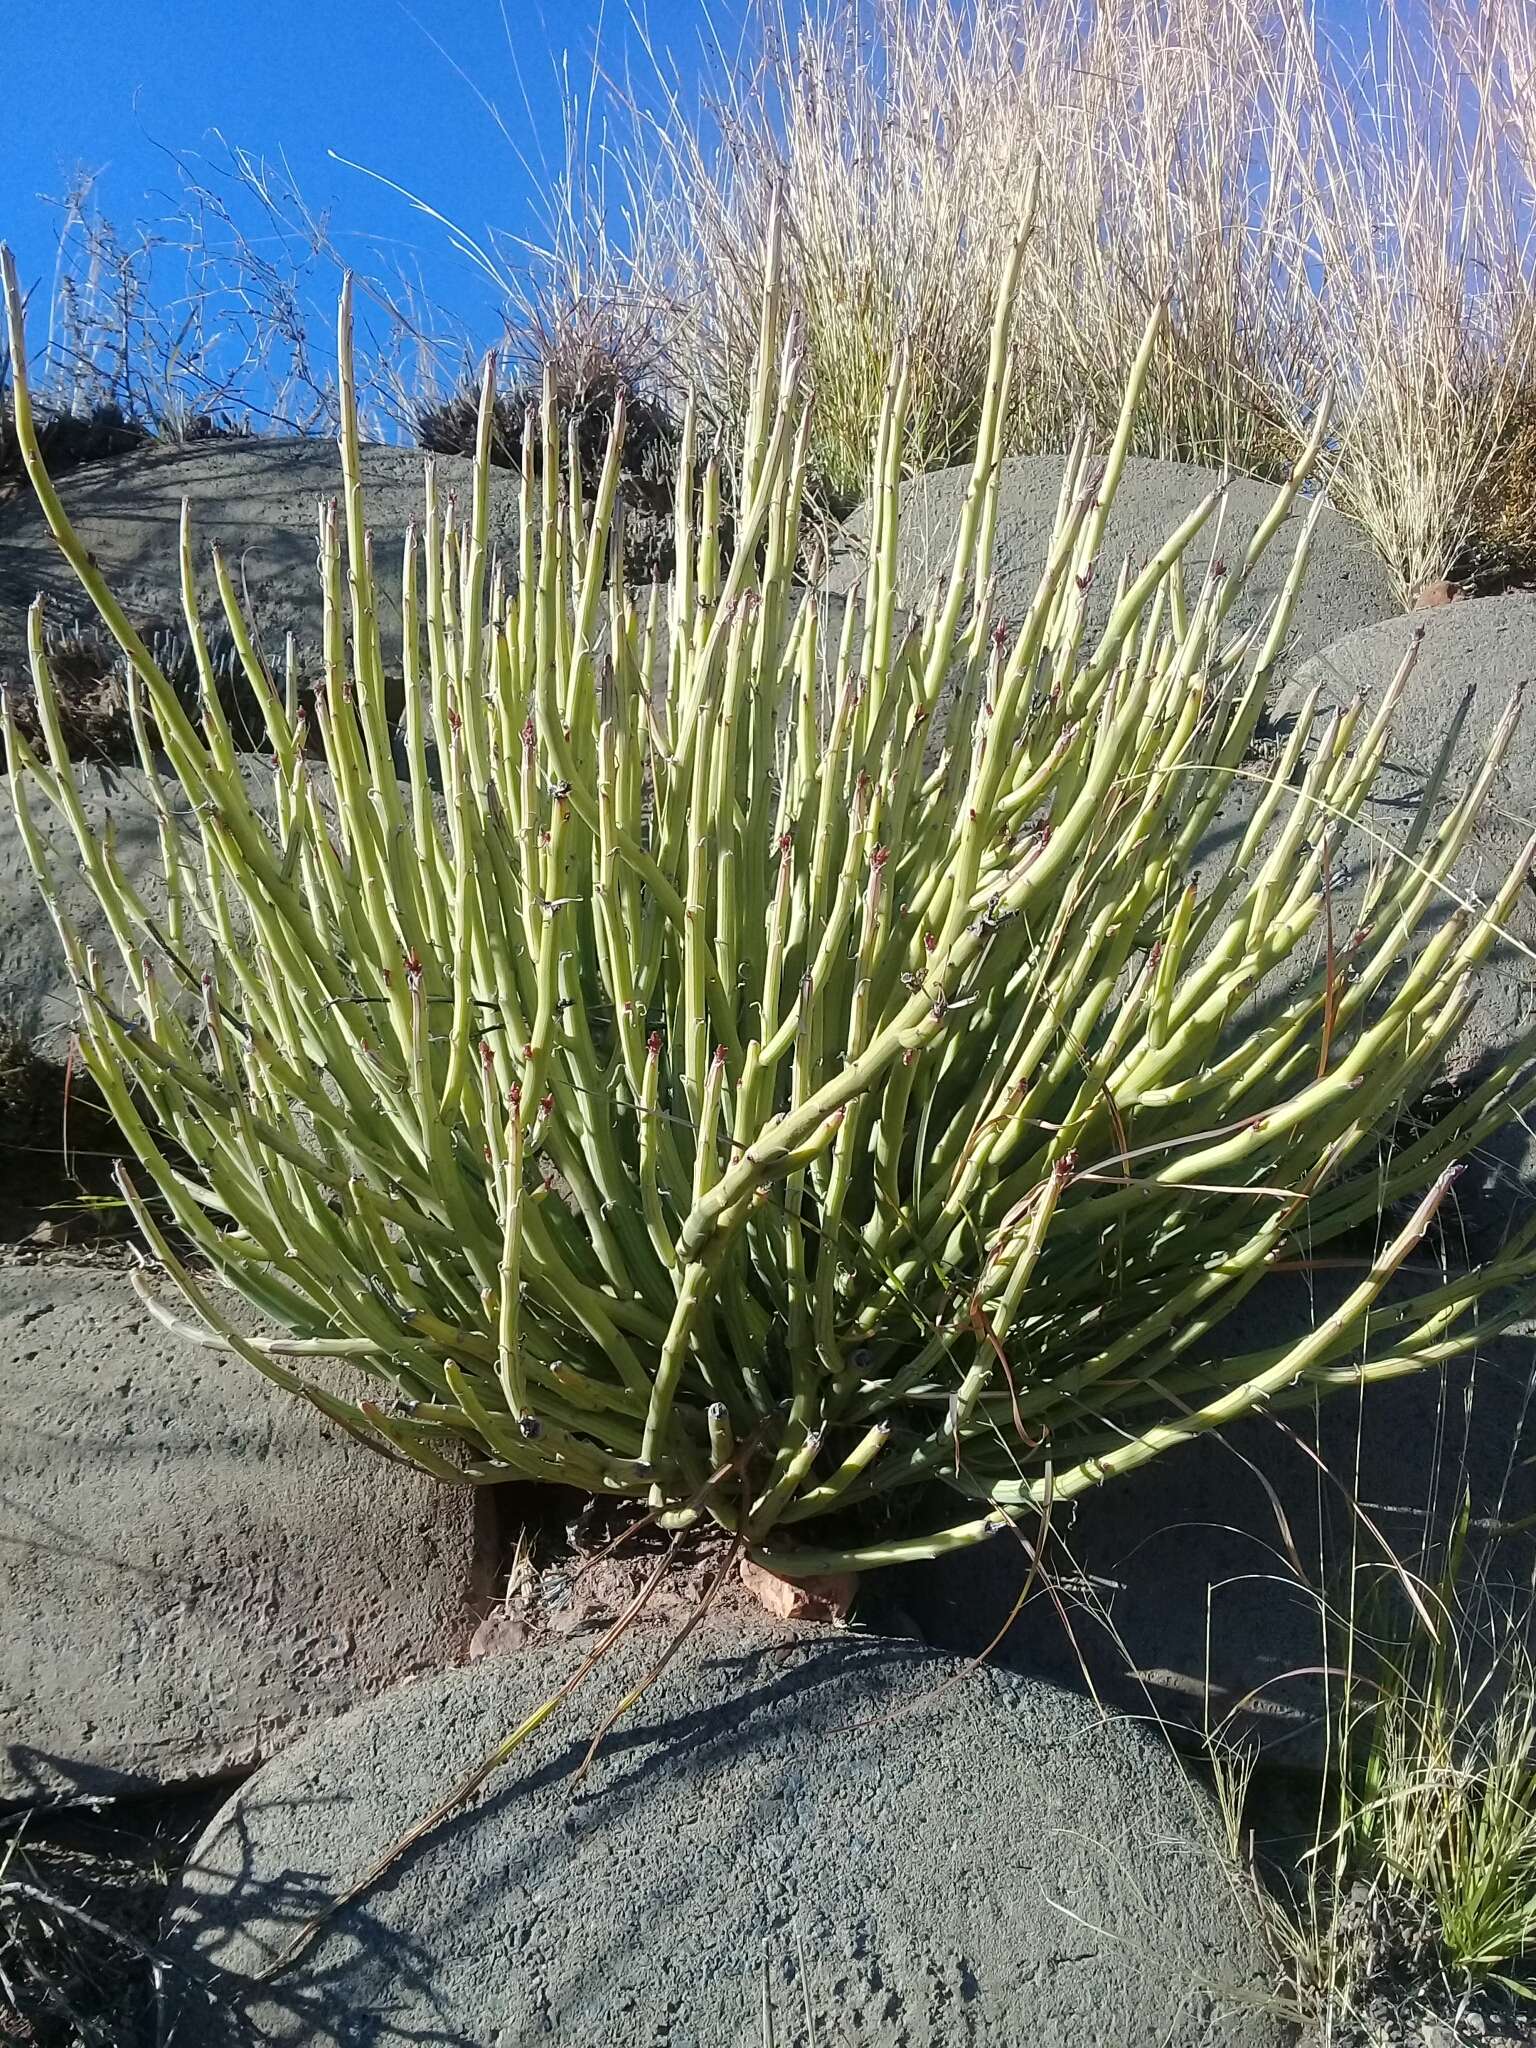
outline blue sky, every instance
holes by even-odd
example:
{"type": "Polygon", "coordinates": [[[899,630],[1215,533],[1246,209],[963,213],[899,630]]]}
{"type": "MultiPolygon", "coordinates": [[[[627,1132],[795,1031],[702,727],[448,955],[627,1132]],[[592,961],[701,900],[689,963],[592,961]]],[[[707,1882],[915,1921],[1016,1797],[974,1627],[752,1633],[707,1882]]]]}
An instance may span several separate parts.
{"type": "MultiPolygon", "coordinates": [[[[560,61],[567,52],[573,81],[588,79],[595,48],[609,71],[647,67],[644,39],[686,79],[697,76],[704,39],[734,48],[745,0],[74,0],[0,0],[0,235],[15,249],[24,284],[39,291],[31,330],[36,339],[53,274],[59,214],[49,203],[81,168],[98,174],[95,199],[106,218],[123,224],[166,216],[176,203],[178,158],[218,160],[219,141],[286,164],[309,205],[325,213],[349,261],[365,274],[392,258],[418,274],[430,300],[456,317],[481,345],[496,337],[496,296],[443,232],[371,177],[334,159],[352,159],[437,205],[477,237],[490,225],[512,234],[537,232],[538,191],[559,151],[560,61]],[[637,32],[630,8],[643,14],[645,37],[637,32]]],[[[1334,29],[1355,25],[1375,0],[1320,0],[1334,29]]]]}
{"type": "MultiPolygon", "coordinates": [[[[331,160],[328,151],[368,166],[442,208],[478,236],[489,222],[517,234],[534,225],[535,194],[527,165],[558,156],[559,59],[568,50],[575,81],[588,78],[595,45],[610,69],[642,53],[623,0],[251,0],[0,0],[0,237],[12,243],[24,281],[48,291],[58,216],[41,195],[59,195],[79,166],[97,172],[100,210],[122,222],[164,213],[178,183],[172,156],[214,149],[213,130],[231,144],[288,163],[307,201],[330,212],[339,236],[378,239],[419,264],[429,290],[474,321],[489,298],[440,230],[370,179],[331,160]],[[474,89],[494,105],[519,146],[514,149],[474,89]]],[[[650,41],[688,73],[696,71],[701,34],[735,17],[734,0],[651,0],[645,17],[650,41]]]]}

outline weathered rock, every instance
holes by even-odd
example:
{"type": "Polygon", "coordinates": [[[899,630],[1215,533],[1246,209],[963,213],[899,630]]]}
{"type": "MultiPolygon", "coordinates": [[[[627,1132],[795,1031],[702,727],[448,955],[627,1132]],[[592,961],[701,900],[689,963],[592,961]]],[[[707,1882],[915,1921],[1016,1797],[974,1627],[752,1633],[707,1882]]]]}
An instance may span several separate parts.
{"type": "MultiPolygon", "coordinates": [[[[1401,612],[1389,575],[1359,528],[1330,510],[1323,514],[1314,539],[1309,571],[1292,617],[1288,658],[1296,662],[1355,628],[1401,612]]],[[[1089,611],[1090,623],[1100,627],[1107,617],[1119,566],[1127,558],[1137,564],[1155,554],[1178,524],[1222,480],[1217,470],[1132,456],[1128,462],[1110,514],[1089,611]]],[[[994,562],[995,616],[1016,625],[1024,618],[1043,571],[1061,489],[1063,457],[1042,455],[1014,457],[1003,463],[994,562]]],[[[902,487],[897,598],[919,609],[950,570],[955,531],[971,470],[965,465],[916,477],[902,487]]],[[[1274,487],[1239,477],[1229,487],[1219,530],[1214,517],[1185,557],[1190,582],[1202,576],[1215,553],[1230,560],[1244,549],[1275,501],[1274,487]]],[[[1254,573],[1246,608],[1233,615],[1234,627],[1249,624],[1276,600],[1286,578],[1305,507],[1282,528],[1254,573]]],[[[868,530],[867,506],[854,512],[835,546],[827,580],[834,589],[846,589],[862,575],[868,530]]]]}
{"type": "Polygon", "coordinates": [[[634,2047],[758,2041],[765,1958],[780,2041],[805,2042],[807,1991],[819,2039],[951,2048],[958,2043],[1264,2048],[1286,2033],[1257,2009],[1266,1984],[1255,1938],[1216,1845],[1215,1813],[1154,1732],[1110,1721],[1052,1687],[853,1637],[704,1628],[608,1738],[586,1780],[574,1777],[596,1725],[669,1640],[660,1630],[629,1639],[469,1810],[448,1820],[325,1927],[301,1958],[269,1984],[245,1984],[312,1914],[424,1814],[575,1668],[578,1646],[498,1657],[403,1688],[307,1739],[248,1782],[215,1820],[193,1853],[169,1910],[166,2038],[190,2048],[254,2039],[295,2045],[470,2041],[509,2048],[536,2041],[634,2047]],[[210,1968],[221,1973],[212,2004],[195,1987],[210,1968]]]}
{"type": "MultiPolygon", "coordinates": [[[[136,625],[175,640],[182,620],[179,574],[179,525],[183,498],[190,500],[199,588],[205,619],[217,632],[224,620],[211,567],[211,544],[218,542],[257,632],[257,643],[272,674],[283,675],[285,634],[294,632],[303,668],[314,674],[322,641],[322,595],[317,566],[319,505],[342,490],[339,449],[329,440],[227,439],[148,451],[86,466],[58,483],[65,509],[112,591],[136,625]]],[[[79,619],[87,637],[101,637],[94,611],[49,534],[31,492],[18,493],[0,509],[0,678],[26,676],[25,608],[41,593],[55,626],[79,619]]],[[[402,548],[408,524],[423,520],[425,458],[419,450],[370,446],[361,451],[368,521],[373,538],[381,630],[388,650],[399,645],[402,548]]],[[[516,538],[518,485],[509,472],[492,473],[491,545],[505,550],[516,538]]],[[[440,493],[467,513],[473,465],[460,457],[436,459],[440,493]]]]}
{"type": "MultiPolygon", "coordinates": [[[[44,1053],[60,1053],[75,1019],[77,1004],[60,939],[41,894],[26,851],[8,789],[0,781],[0,1023],[44,1053]]],[[[165,892],[155,815],[144,774],[136,768],[79,764],[75,771],[86,818],[97,835],[110,830],[122,872],[156,915],[164,908],[165,892]]],[[[104,915],[86,883],[69,827],[35,788],[29,792],[31,813],[46,844],[57,852],[56,870],[67,910],[86,945],[97,950],[111,988],[120,980],[119,956],[104,915]]],[[[189,815],[185,794],[177,783],[166,781],[166,793],[180,815],[189,815]]]]}
{"type": "MultiPolygon", "coordinates": [[[[1327,1750],[1328,1662],[1350,1608],[1351,1574],[1380,1590],[1400,1560],[1411,1569],[1469,1501],[1472,1547],[1490,1589],[1518,1589],[1536,1569],[1536,1530],[1500,1535],[1499,1528],[1536,1514],[1536,1327],[1528,1325],[1487,1343],[1472,1360],[1241,1424],[1177,1449],[1054,1514],[1048,1571],[992,1655],[999,1665],[1095,1692],[1110,1708],[1160,1717],[1175,1731],[1253,1737],[1276,1763],[1317,1766],[1327,1750]]],[[[1030,1569],[1018,1537],[1006,1534],[971,1552],[866,1576],[855,1615],[860,1625],[907,1635],[956,1653],[978,1654],[1006,1624],[1030,1569]]],[[[1282,1276],[1258,1288],[1219,1337],[1234,1352],[1297,1337],[1335,1302],[1341,1275],[1282,1276]]]]}
{"type": "MultiPolygon", "coordinates": [[[[1369,704],[1379,700],[1417,640],[1417,660],[1399,705],[1385,762],[1361,814],[1362,832],[1339,852],[1357,876],[1384,839],[1400,843],[1434,777],[1441,778],[1433,815],[1436,826],[1475,775],[1510,700],[1536,682],[1536,594],[1520,593],[1447,606],[1366,627],[1329,646],[1301,669],[1274,707],[1283,719],[1315,683],[1321,683],[1323,709],[1363,692],[1369,704]]],[[[1530,703],[1451,880],[1458,896],[1485,901],[1496,892],[1536,826],[1536,709],[1530,703]]],[[[1536,891],[1526,890],[1506,924],[1510,940],[1498,943],[1481,973],[1478,1004],[1457,1044],[1455,1062],[1473,1069],[1492,1052],[1507,1047],[1536,1022],[1536,891]]],[[[1438,917],[1450,915],[1456,900],[1447,894],[1438,917]]]]}
{"type": "MultiPolygon", "coordinates": [[[[6,783],[0,778],[0,1024],[44,1054],[61,1053],[76,1014],[76,999],[59,937],[32,870],[6,783]]],[[[154,917],[162,917],[167,892],[154,808],[146,775],[136,766],[75,762],[74,772],[84,814],[94,835],[110,839],[121,870],[154,917]]],[[[120,957],[106,918],[86,880],[70,827],[34,786],[28,792],[31,814],[43,841],[54,855],[53,870],[64,907],[85,945],[98,953],[109,992],[124,985],[120,957]]],[[[258,813],[269,820],[273,813],[271,764],[250,754],[240,758],[247,792],[258,813]]],[[[196,830],[186,792],[163,763],[162,787],[172,811],[195,841],[196,830]]],[[[325,764],[312,761],[310,771],[324,815],[333,816],[334,798],[325,764]]],[[[205,963],[208,943],[200,935],[186,950],[200,964],[205,963]]],[[[231,911],[238,930],[244,914],[237,903],[231,911]]],[[[166,979],[167,999],[182,993],[166,979]]]]}
{"type": "Polygon", "coordinates": [[[94,1797],[218,1774],[268,1756],[297,1734],[411,1672],[449,1663],[465,1649],[490,1591],[477,1497],[378,1460],[241,1362],[181,1341],[158,1325],[132,1294],[123,1273],[55,1262],[0,1265],[0,1371],[6,1408],[0,1448],[0,1799],[94,1797]]]}

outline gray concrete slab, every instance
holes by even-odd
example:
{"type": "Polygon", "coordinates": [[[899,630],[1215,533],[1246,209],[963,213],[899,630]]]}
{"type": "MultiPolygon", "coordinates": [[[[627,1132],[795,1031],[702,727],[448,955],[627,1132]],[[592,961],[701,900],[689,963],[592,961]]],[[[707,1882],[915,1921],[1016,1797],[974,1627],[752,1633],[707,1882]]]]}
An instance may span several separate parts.
{"type": "Polygon", "coordinates": [[[242,1362],[191,1346],[161,1328],[132,1294],[124,1272],[53,1260],[32,1265],[0,1260],[0,1754],[0,1800],[74,1798],[131,1792],[249,1767],[303,1731],[410,1673],[449,1663],[463,1653],[489,1594],[490,1567],[478,1497],[378,1460],[242,1362]]]}
{"type": "MultiPolygon", "coordinates": [[[[1294,611],[1288,653],[1297,662],[1355,628],[1401,612],[1390,577],[1358,526],[1332,511],[1325,513],[1315,537],[1309,575],[1294,611]]],[[[1103,625],[1122,560],[1139,564],[1157,551],[1177,525],[1221,480],[1218,470],[1131,456],[1112,507],[1090,605],[1090,621],[1103,625]]],[[[1057,455],[1011,457],[1002,466],[994,565],[996,618],[1016,625],[1022,621],[1038,585],[1055,519],[1065,459],[1057,455]]],[[[920,609],[948,576],[969,465],[914,477],[902,487],[897,596],[901,603],[920,609]]],[[[1229,486],[1220,532],[1212,521],[1185,557],[1191,580],[1202,577],[1214,554],[1230,559],[1245,547],[1275,501],[1273,487],[1238,477],[1229,486]]],[[[1246,609],[1234,614],[1233,624],[1241,627],[1268,610],[1284,584],[1302,515],[1294,512],[1254,573],[1246,609]]],[[[862,575],[868,531],[867,507],[854,511],[833,548],[826,579],[833,589],[846,589],[862,575]]]]}
{"type": "Polygon", "coordinates": [[[573,1776],[599,1720],[669,1640],[661,1630],[630,1640],[467,1811],[449,1819],[325,1928],[296,1965],[268,1983],[249,1982],[300,1925],[435,1803],[573,1669],[583,1645],[517,1652],[405,1687],[307,1739],[243,1786],[198,1843],[169,1908],[166,2038],[183,2048],[252,2041],[279,2044],[477,2043],[512,2048],[537,2040],[634,2048],[758,2043],[765,1961],[781,2043],[806,2042],[806,1990],[820,2040],[941,2048],[963,2043],[1116,2048],[1268,2048],[1288,2033],[1256,2006],[1267,1985],[1256,1939],[1216,1847],[1213,1809],[1154,1732],[1110,1721],[1051,1686],[860,1638],[706,1625],[608,1740],[585,1782],[573,1776]],[[190,1978],[218,1971],[211,2005],[190,1978]]]}

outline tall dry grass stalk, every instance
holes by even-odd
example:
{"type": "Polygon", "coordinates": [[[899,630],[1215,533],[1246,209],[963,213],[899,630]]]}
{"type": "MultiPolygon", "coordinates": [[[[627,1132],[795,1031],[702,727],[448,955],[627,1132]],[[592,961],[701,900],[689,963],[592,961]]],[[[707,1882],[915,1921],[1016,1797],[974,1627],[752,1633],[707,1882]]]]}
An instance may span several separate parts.
{"type": "MultiPolygon", "coordinates": [[[[1335,496],[1365,526],[1406,591],[1448,572],[1469,536],[1477,495],[1531,379],[1536,332],[1531,211],[1536,115],[1519,124],[1517,32],[1531,33],[1515,10],[1456,0],[1434,13],[1432,31],[1389,7],[1354,69],[1297,12],[1267,56],[1281,125],[1274,140],[1295,210],[1299,246],[1290,287],[1327,376],[1349,401],[1332,483],[1335,496]]],[[[1305,391],[1283,392],[1296,431],[1307,417],[1305,391]]]]}
{"type": "Polygon", "coordinates": [[[1036,161],[1045,169],[1045,196],[1019,313],[1010,444],[1017,451],[1065,447],[1079,415],[1111,420],[1151,305],[1166,292],[1173,317],[1137,432],[1141,451],[1274,475],[1292,459],[1324,384],[1340,400],[1335,493],[1369,530],[1405,592],[1451,569],[1533,363],[1532,194],[1536,179],[1536,28],[1523,0],[1449,0],[1420,21],[1385,0],[1370,35],[1349,48],[1330,42],[1305,0],[818,0],[798,19],[781,0],[752,0],[748,34],[694,99],[654,51],[655,90],[627,95],[628,288],[666,338],[663,356],[678,387],[697,383],[720,414],[737,418],[750,372],[771,197],[782,191],[793,294],[802,309],[820,422],[815,457],[835,497],[858,491],[890,351],[905,341],[913,370],[911,461],[922,468],[962,459],[974,440],[990,295],[1015,197],[1036,161]]]}

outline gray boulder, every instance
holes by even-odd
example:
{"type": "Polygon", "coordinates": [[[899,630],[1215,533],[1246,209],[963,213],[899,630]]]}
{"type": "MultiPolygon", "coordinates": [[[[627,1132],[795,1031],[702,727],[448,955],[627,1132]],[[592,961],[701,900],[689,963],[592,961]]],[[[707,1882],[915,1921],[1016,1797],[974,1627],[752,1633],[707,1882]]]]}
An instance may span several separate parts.
{"type": "MultiPolygon", "coordinates": [[[[1536,709],[1529,697],[1536,680],[1536,593],[1518,593],[1446,606],[1365,627],[1332,644],[1303,666],[1274,705],[1279,720],[1292,713],[1307,690],[1320,682],[1324,709],[1363,693],[1369,703],[1378,701],[1417,640],[1418,657],[1398,708],[1383,768],[1360,816],[1364,832],[1401,841],[1425,794],[1438,779],[1433,815],[1436,824],[1473,779],[1510,700],[1526,692],[1524,716],[1451,881],[1464,901],[1485,900],[1495,892],[1536,827],[1536,709]]],[[[1536,891],[1526,891],[1507,923],[1508,941],[1498,943],[1482,975],[1479,1002],[1457,1047],[1457,1063],[1473,1070],[1492,1052],[1508,1046],[1536,1021],[1536,891]]],[[[1375,842],[1364,835],[1355,847],[1341,850],[1353,869],[1362,870],[1375,842]]],[[[1450,914],[1455,900],[1447,895],[1442,914],[1450,914]]]]}
{"type": "MultiPolygon", "coordinates": [[[[308,1406],[266,1383],[246,1362],[192,1345],[161,1327],[110,1266],[0,1261],[0,1371],[6,1402],[0,1464],[0,1800],[73,1800],[142,1791],[249,1767],[301,1732],[412,1672],[448,1663],[464,1652],[492,1591],[481,1494],[452,1488],[368,1454],[308,1406]]],[[[321,1361],[315,1375],[338,1392],[356,1393],[356,1379],[321,1361]]]]}
{"type": "MultiPolygon", "coordinates": [[[[58,482],[65,509],[118,600],[140,630],[161,631],[174,648],[182,620],[179,574],[179,524],[183,497],[191,501],[195,556],[204,618],[218,637],[224,619],[211,569],[210,544],[220,544],[270,672],[283,674],[285,634],[293,631],[307,673],[314,673],[322,642],[322,598],[317,568],[319,504],[343,489],[336,443],[326,440],[234,439],[152,450],[81,468],[58,482]]],[[[19,492],[0,508],[0,679],[26,677],[25,611],[39,593],[56,627],[76,621],[86,638],[105,641],[94,611],[55,543],[30,492],[19,492]]],[[[425,457],[417,450],[367,446],[361,456],[386,652],[399,638],[402,547],[407,525],[423,520],[425,457]]],[[[517,480],[498,470],[492,478],[491,536],[496,546],[516,545],[517,480]]],[[[441,495],[468,511],[473,465],[462,457],[436,457],[441,495]]]]}
{"type": "MultiPolygon", "coordinates": [[[[57,931],[44,902],[23,843],[8,784],[0,780],[0,1023],[45,1055],[61,1055],[76,1015],[76,998],[57,931]]],[[[144,774],[138,768],[76,764],[76,774],[86,818],[95,834],[111,830],[122,871],[155,913],[164,908],[165,892],[155,815],[144,774]]],[[[118,954],[104,915],[85,881],[70,829],[36,789],[28,791],[32,815],[46,844],[53,849],[65,907],[87,945],[98,950],[110,990],[122,979],[118,954]]],[[[179,784],[166,781],[167,798],[181,815],[188,815],[187,799],[179,784]]]]}
{"type": "Polygon", "coordinates": [[[585,1780],[575,1776],[594,1728],[670,1640],[661,1630],[633,1635],[468,1810],[449,1818],[325,1927],[295,1965],[268,1982],[250,1982],[300,1926],[437,1802],[576,1667],[580,1647],[522,1651],[409,1685],[305,1740],[242,1787],[197,1844],[168,1910],[165,2033],[183,2048],[244,2041],[340,2045],[470,2041],[509,2048],[536,2040],[655,2048],[758,2043],[765,1967],[780,2043],[805,2043],[807,1997],[819,2040],[950,2048],[956,2043],[1129,2048],[1264,2048],[1287,2037],[1259,2008],[1267,1983],[1253,1927],[1219,1849],[1215,1811],[1153,1731],[1103,1718],[1050,1686],[861,1638],[733,1629],[708,1623],[610,1736],[585,1780]]]}
{"type": "MultiPolygon", "coordinates": [[[[1390,577],[1359,527],[1328,510],[1315,534],[1309,572],[1292,616],[1290,659],[1300,660],[1360,626],[1401,612],[1390,577]]],[[[1121,561],[1139,563],[1155,553],[1176,526],[1222,479],[1217,469],[1132,456],[1127,464],[1110,516],[1090,607],[1090,623],[1103,626],[1121,561]]],[[[1021,623],[1038,585],[1056,515],[1064,459],[1058,455],[1010,457],[1003,465],[994,562],[995,614],[1002,622],[1021,623]]],[[[956,528],[970,474],[969,465],[914,477],[902,487],[897,592],[900,602],[919,610],[948,576],[956,528]]],[[[1185,558],[1192,586],[1217,551],[1229,561],[1245,547],[1275,501],[1274,487],[1238,477],[1230,485],[1218,533],[1215,516],[1185,558]]],[[[1233,618],[1240,627],[1267,609],[1282,589],[1304,512],[1298,509],[1272,542],[1250,585],[1249,614],[1233,618]]],[[[854,511],[835,544],[825,579],[832,589],[848,589],[862,577],[869,526],[866,505],[854,511]]]]}
{"type": "MultiPolygon", "coordinates": [[[[1269,1762],[1318,1768],[1329,1755],[1330,1665],[1357,1593],[1390,1594],[1399,1562],[1411,1570],[1426,1562],[1426,1545],[1444,1537],[1465,1499],[1471,1508],[1471,1580],[1481,1580],[1466,1638],[1509,1639],[1501,1608],[1531,1614],[1519,1597],[1536,1567],[1536,1509],[1536,1326],[1525,1324],[1452,1365],[1273,1415],[1256,1416],[1168,1453],[1053,1515],[1046,1577],[1008,1623],[1030,1571],[1028,1553],[1011,1533],[954,1556],[870,1575],[859,1597],[859,1623],[960,1654],[979,1654],[1005,1628],[991,1661],[1094,1694],[1108,1707],[1161,1722],[1176,1740],[1198,1742],[1212,1732],[1255,1742],[1269,1762]]],[[[1339,1273],[1265,1281],[1216,1339],[1235,1352],[1297,1337],[1335,1304],[1339,1273]]]]}
{"type": "MultiPolygon", "coordinates": [[[[1257,1419],[1168,1455],[1056,1518],[1058,1602],[1037,1592],[997,1652],[1008,1664],[1092,1686],[1107,1700],[1201,1729],[1225,1723],[1259,1738],[1277,1759],[1315,1763],[1325,1748],[1327,1620],[1347,1613],[1351,1575],[1379,1576],[1395,1557],[1413,1568],[1466,1498],[1490,1602],[1511,1596],[1536,1568],[1536,1528],[1502,1533],[1536,1513],[1536,1334],[1529,1323],[1488,1342],[1445,1375],[1431,1371],[1306,1410],[1257,1419]]],[[[1445,607],[1360,628],[1306,662],[1274,707],[1282,725],[1311,684],[1322,681],[1324,706],[1384,691],[1417,636],[1423,636],[1379,782],[1361,817],[1366,832],[1400,841],[1436,775],[1440,816],[1473,774],[1513,693],[1536,680],[1536,596],[1521,594],[1445,607]]],[[[952,1650],[979,1651],[1008,1617],[1028,1564],[1011,1536],[970,1555],[872,1579],[860,1615],[952,1650]]],[[[1487,1257],[1531,1199],[1536,1147],[1517,1122],[1470,1158],[1445,1213],[1447,1257],[1469,1265],[1487,1257]]],[[[1480,978],[1480,999],[1453,1053],[1452,1076],[1471,1081],[1536,1018],[1536,892],[1526,892],[1480,978]]],[[[1529,710],[1452,882],[1466,900],[1493,893],[1536,824],[1536,721],[1529,710]]],[[[1268,1279],[1213,1340],[1236,1353],[1297,1337],[1334,1304],[1339,1274],[1268,1279]]],[[[1339,844],[1341,929],[1379,838],[1339,844]]],[[[1211,849],[1239,829],[1254,790],[1240,783],[1211,849]]]]}
{"type": "MultiPolygon", "coordinates": [[[[62,1053],[76,1014],[76,1000],[60,941],[23,844],[7,778],[0,777],[0,1025],[46,1056],[62,1053]]],[[[138,766],[76,762],[73,767],[85,817],[94,835],[110,838],[123,873],[157,919],[164,909],[166,893],[155,811],[147,776],[138,766]]],[[[53,859],[53,872],[66,911],[85,945],[97,950],[109,991],[125,987],[120,957],[106,919],[85,878],[71,829],[40,793],[30,786],[27,793],[34,822],[53,859]]],[[[253,755],[241,756],[241,771],[257,813],[271,819],[271,764],[253,755]]],[[[187,794],[163,762],[161,786],[173,813],[196,838],[187,794]]],[[[324,814],[331,815],[334,801],[325,764],[312,760],[310,770],[324,814]]],[[[189,950],[199,963],[207,958],[207,940],[200,930],[189,950]]],[[[238,929],[243,914],[238,903],[232,908],[238,929]]],[[[168,998],[184,993],[167,981],[168,998]]]]}

